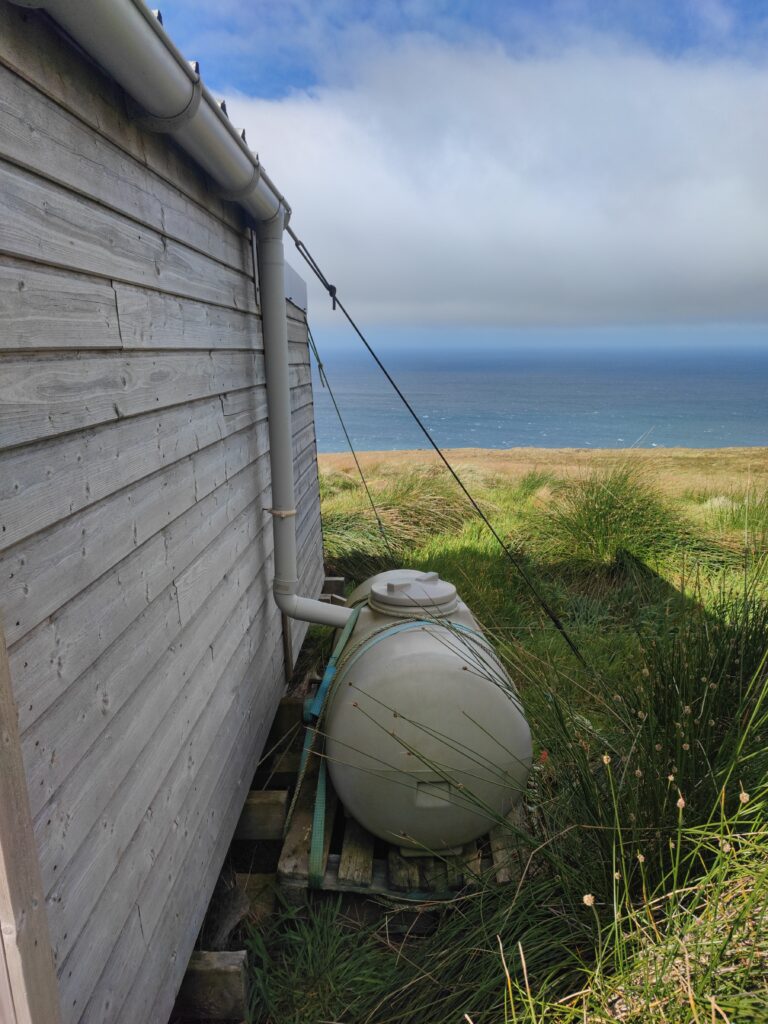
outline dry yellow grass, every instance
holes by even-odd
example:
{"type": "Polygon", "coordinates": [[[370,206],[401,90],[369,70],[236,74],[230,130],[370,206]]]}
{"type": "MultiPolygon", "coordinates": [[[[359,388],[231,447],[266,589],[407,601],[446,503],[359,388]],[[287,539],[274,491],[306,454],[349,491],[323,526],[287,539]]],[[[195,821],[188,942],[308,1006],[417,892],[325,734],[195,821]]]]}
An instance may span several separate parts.
{"type": "MultiPolygon", "coordinates": [[[[577,476],[598,469],[607,469],[620,464],[632,463],[649,470],[657,487],[669,495],[678,496],[688,492],[726,494],[752,486],[761,490],[768,487],[768,447],[693,449],[679,448],[651,449],[567,449],[518,448],[499,450],[465,448],[448,450],[446,454],[456,469],[469,469],[479,474],[497,475],[514,481],[535,470],[550,472],[559,477],[577,476]]],[[[435,453],[428,451],[372,452],[358,454],[364,471],[374,477],[383,470],[390,474],[399,468],[436,465],[439,461],[435,453]]],[[[319,455],[320,471],[357,473],[349,452],[319,455]]]]}

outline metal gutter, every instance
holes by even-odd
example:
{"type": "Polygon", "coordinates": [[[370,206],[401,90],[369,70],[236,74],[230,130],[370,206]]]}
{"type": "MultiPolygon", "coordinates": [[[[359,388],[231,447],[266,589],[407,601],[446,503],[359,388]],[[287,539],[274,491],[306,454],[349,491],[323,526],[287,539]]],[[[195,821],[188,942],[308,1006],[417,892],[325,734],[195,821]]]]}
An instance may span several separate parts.
{"type": "Polygon", "coordinates": [[[274,597],[281,610],[293,618],[342,627],[352,613],[349,609],[298,596],[298,587],[287,330],[285,303],[285,269],[282,236],[291,212],[288,204],[228,118],[225,109],[211,95],[200,79],[198,66],[185,60],[163,29],[161,19],[140,0],[12,0],[19,6],[44,9],[125,91],[137,106],[136,118],[145,128],[170,134],[216,184],[223,198],[236,202],[256,225],[258,264],[268,402],[275,558],[274,597]]]}

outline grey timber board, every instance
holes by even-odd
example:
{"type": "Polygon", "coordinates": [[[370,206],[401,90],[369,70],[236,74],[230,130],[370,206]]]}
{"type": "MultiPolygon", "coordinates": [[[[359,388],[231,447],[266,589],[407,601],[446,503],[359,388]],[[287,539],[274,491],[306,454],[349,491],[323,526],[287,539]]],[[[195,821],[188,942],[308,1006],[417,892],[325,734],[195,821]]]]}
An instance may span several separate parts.
{"type": "Polygon", "coordinates": [[[245,273],[229,268],[201,253],[112,211],[93,201],[0,159],[0,216],[3,222],[3,249],[6,254],[53,266],[123,281],[246,311],[255,312],[254,281],[245,273]]]}
{"type": "Polygon", "coordinates": [[[13,1002],[13,998],[10,987],[10,981],[8,973],[4,940],[0,931],[0,1019],[7,1024],[18,1024],[13,1002]]]}
{"type": "MultiPolygon", "coordinates": [[[[249,772],[268,732],[268,717],[277,702],[282,685],[282,657],[278,615],[272,617],[272,632],[261,634],[265,650],[255,654],[241,684],[234,687],[234,697],[199,766],[194,783],[186,786],[176,810],[179,825],[157,834],[156,859],[153,868],[134,880],[139,886],[131,891],[132,901],[121,900],[123,927],[111,951],[98,951],[98,959],[106,963],[82,1020],[102,1024],[106,1004],[124,1008],[111,1019],[136,1021],[165,1020],[157,1011],[148,1012],[154,1000],[165,1001],[169,1012],[206,909],[198,893],[211,891],[231,838],[250,783],[249,772]],[[142,993],[132,986],[125,964],[139,965],[137,972],[142,979],[142,993]],[[184,915],[185,927],[179,929],[175,915],[184,915]],[[134,1010],[130,1004],[137,996],[142,1008],[134,1010]],[[174,884],[166,885],[171,873],[174,884]]],[[[79,954],[79,946],[74,948],[62,974],[62,989],[66,995],[68,969],[90,971],[95,967],[79,954]]],[[[144,818],[134,839],[137,848],[146,848],[153,820],[144,818]]],[[[106,912],[110,913],[109,901],[121,898],[118,884],[105,890],[106,912]]],[[[169,773],[175,779],[183,769],[183,750],[169,773]]],[[[121,860],[121,870],[115,877],[116,883],[127,870],[121,860]]],[[[78,988],[86,992],[88,985],[81,983],[78,988]]]]}
{"type": "Polygon", "coordinates": [[[256,387],[264,383],[263,353],[217,351],[194,352],[89,353],[0,356],[0,450],[60,435],[229,392],[256,387]]]}
{"type": "MultiPolygon", "coordinates": [[[[8,618],[14,696],[18,704],[24,781],[35,809],[33,843],[39,853],[67,1021],[152,1020],[164,1024],[249,785],[284,678],[281,618],[269,594],[272,552],[265,388],[250,233],[239,210],[213,195],[205,175],[166,137],[149,134],[132,122],[124,94],[43,16],[0,1],[0,210],[3,226],[0,260],[0,390],[5,411],[0,430],[0,600],[8,618]]],[[[288,303],[300,585],[314,595],[322,585],[322,543],[305,316],[288,303]]],[[[296,624],[294,650],[307,629],[296,624]]]]}
{"type": "MultiPolygon", "coordinates": [[[[40,264],[0,254],[0,317],[3,323],[0,351],[140,349],[231,350],[262,351],[261,321],[259,315],[141,287],[106,281],[102,278],[50,268],[40,264]]],[[[289,318],[289,359],[296,364],[309,364],[306,340],[306,324],[289,318]]]]}
{"type": "Polygon", "coordinates": [[[115,283],[114,288],[119,316],[121,345],[125,348],[238,349],[259,350],[263,348],[260,318],[252,314],[123,284],[115,283]]]}
{"type": "MultiPolygon", "coordinates": [[[[262,352],[246,352],[207,350],[188,352],[79,353],[67,354],[36,353],[23,356],[0,355],[0,450],[49,439],[61,435],[222,394],[232,394],[264,386],[264,358],[262,352]]],[[[308,377],[307,367],[295,364],[288,368],[291,387],[299,387],[308,377]]]]}
{"type": "MultiPolygon", "coordinates": [[[[123,348],[185,349],[190,350],[211,348],[262,350],[261,320],[257,315],[116,282],[114,287],[119,315],[120,335],[123,348]]],[[[292,363],[308,364],[309,357],[306,339],[306,323],[288,318],[289,356],[292,363]]]]}
{"type": "MultiPolygon", "coordinates": [[[[91,594],[71,605],[68,616],[60,616],[52,629],[43,627],[31,637],[31,642],[19,645],[16,661],[25,669],[17,689],[23,702],[24,745],[29,751],[27,769],[35,783],[33,802],[45,796],[46,781],[54,778],[67,762],[66,752],[72,735],[86,736],[91,718],[105,726],[120,703],[123,656],[139,666],[152,656],[151,650],[137,650],[133,644],[147,641],[150,631],[160,629],[167,616],[180,616],[176,587],[173,581],[175,568],[161,539],[145,548],[148,561],[137,561],[128,573],[115,573],[91,594]],[[70,716],[69,705],[79,709],[80,719],[70,722],[57,734],[54,726],[39,724],[48,714],[67,723],[70,716]],[[99,597],[106,599],[105,613],[89,629],[88,606],[99,597]],[[60,669],[56,660],[57,649],[67,658],[60,669]],[[46,767],[42,757],[56,758],[56,763],[46,767]],[[153,576],[152,556],[158,559],[157,573],[153,576]],[[170,606],[165,614],[161,614],[166,600],[170,606]],[[150,621],[157,614],[159,622],[150,621]]],[[[200,533],[180,534],[184,548],[179,548],[173,536],[166,539],[189,561],[196,553],[195,542],[206,540],[200,533]]],[[[315,511],[303,514],[300,530],[313,532],[313,543],[319,550],[321,543],[319,514],[315,511]]],[[[311,582],[302,576],[302,583],[319,593],[319,572],[311,582]]],[[[223,514],[223,522],[232,521],[237,505],[223,514]]],[[[185,609],[189,608],[191,598],[186,597],[185,609]]],[[[271,551],[271,534],[267,539],[271,551]]]]}
{"type": "MultiPolygon", "coordinates": [[[[58,902],[73,892],[71,872],[65,871],[93,826],[98,823],[113,796],[117,798],[116,813],[108,820],[109,827],[128,827],[128,820],[123,812],[129,789],[126,781],[133,767],[146,762],[142,754],[165,714],[170,710],[198,668],[206,669],[211,656],[210,641],[226,624],[240,600],[254,583],[263,596],[267,589],[264,574],[259,572],[266,559],[263,549],[264,537],[262,533],[248,547],[181,635],[178,644],[165,649],[148,675],[139,681],[110,724],[36,817],[35,830],[43,878],[50,898],[58,902]]],[[[95,852],[89,842],[78,862],[87,874],[92,873],[92,857],[95,852]]],[[[58,948],[55,923],[52,927],[54,948],[58,948]]]]}
{"type": "Polygon", "coordinates": [[[13,1020],[18,1024],[56,1024],[60,1020],[58,987],[53,965],[41,876],[35,847],[17,726],[15,705],[2,625],[0,621],[0,950],[0,1009],[7,1009],[9,1002],[13,1007],[13,1020]]]}
{"type": "MultiPolygon", "coordinates": [[[[194,786],[196,773],[212,735],[205,731],[205,722],[214,724],[230,705],[234,687],[239,686],[248,663],[240,664],[249,645],[254,643],[251,629],[243,617],[253,615],[256,629],[263,627],[266,620],[245,601],[237,608],[233,623],[226,623],[216,638],[218,649],[191,677],[182,697],[159,722],[143,754],[123,781],[122,792],[116,792],[103,812],[110,824],[110,833],[87,853],[80,852],[49,896],[53,950],[60,965],[74,947],[76,960],[96,958],[77,970],[82,978],[87,971],[99,975],[98,957],[107,956],[98,933],[112,928],[119,933],[118,905],[128,914],[137,894],[133,882],[153,867],[143,842],[150,834],[161,846],[165,832],[176,831],[181,793],[194,786]],[[151,829],[142,831],[142,839],[134,842],[148,809],[155,820],[151,829]],[[171,776],[167,775],[179,752],[185,755],[171,776]],[[179,746],[165,747],[165,735],[179,741],[179,746]],[[114,891],[115,882],[120,882],[120,891],[114,891]]],[[[251,600],[256,600],[257,588],[251,587],[251,600]]],[[[67,972],[73,967],[71,957],[67,972]]]]}
{"type": "Polygon", "coordinates": [[[3,327],[0,350],[65,349],[120,349],[121,339],[115,291],[105,280],[50,269],[0,256],[0,317],[3,327]]]}
{"type": "MultiPolygon", "coordinates": [[[[0,578],[5,581],[3,596],[5,613],[10,623],[9,637],[12,643],[33,629],[36,625],[188,509],[201,502],[214,490],[268,451],[266,422],[261,420],[168,467],[148,476],[83,510],[81,514],[60,521],[0,554],[0,578]]],[[[307,444],[296,454],[296,475],[301,477],[315,458],[311,445],[307,444]]],[[[311,408],[307,402],[296,410],[295,417],[299,424],[304,417],[311,417],[311,408]]]]}
{"type": "Polygon", "coordinates": [[[233,230],[174,186],[61,107],[6,67],[0,66],[0,155],[19,166],[35,171],[71,190],[86,196],[150,228],[162,225],[163,234],[239,270],[250,265],[245,249],[251,244],[246,232],[233,230]]]}
{"type": "MultiPolygon", "coordinates": [[[[172,645],[193,610],[206,592],[202,587],[205,581],[211,588],[216,572],[203,581],[202,573],[197,574],[200,585],[196,591],[190,592],[189,580],[185,580],[183,610],[179,594],[179,580],[195,572],[197,563],[202,562],[207,568],[214,553],[219,559],[218,579],[223,578],[242,547],[253,535],[262,517],[255,514],[260,509],[261,499],[259,495],[252,504],[246,506],[198,557],[132,620],[128,628],[67,687],[65,699],[57,701],[25,731],[23,743],[26,754],[28,779],[34,806],[39,810],[101,732],[107,728],[137,682],[151,669],[164,649],[172,645]]],[[[255,482],[249,496],[259,488],[255,482]]]]}
{"type": "Polygon", "coordinates": [[[265,417],[267,400],[264,389],[258,388],[247,392],[236,392],[237,401],[230,394],[205,399],[80,431],[40,444],[0,452],[0,551],[153,473],[207,447],[265,417]]]}
{"type": "Polygon", "coordinates": [[[135,418],[61,438],[45,444],[0,453],[0,543],[6,547],[76,512],[156,471],[212,444],[245,424],[227,430],[221,400],[212,398],[145,417],[135,418]]]}
{"type": "Polygon", "coordinates": [[[143,130],[128,116],[125,95],[119,86],[61,36],[51,21],[34,11],[24,11],[4,1],[0,0],[0,62],[31,84],[56,104],[73,114],[82,122],[169,182],[235,230],[243,230],[244,218],[237,205],[221,200],[211,189],[204,174],[166,137],[143,130]]]}
{"type": "MultiPolygon", "coordinates": [[[[135,546],[116,529],[113,554],[107,545],[94,544],[91,555],[95,563],[89,584],[73,590],[65,604],[18,641],[11,649],[15,688],[20,702],[20,724],[24,733],[60,695],[191,562],[257,496],[261,478],[267,471],[267,454],[252,453],[252,460],[219,485],[216,480],[208,493],[182,510],[172,521],[135,546]],[[118,558],[118,564],[111,564],[113,556],[118,558]]],[[[318,500],[313,448],[305,448],[297,452],[297,463],[303,470],[299,483],[300,512],[318,500]]],[[[25,585],[35,592],[39,587],[32,576],[25,585]]],[[[263,524],[265,517],[259,504],[256,516],[263,524]]],[[[29,613],[30,619],[35,618],[34,607],[20,611],[29,613]]],[[[268,490],[263,491],[264,508],[268,506],[268,490]]],[[[60,577],[54,572],[48,578],[52,584],[60,577]]],[[[113,532],[102,526],[108,541],[113,532]]],[[[55,605],[60,598],[54,594],[50,602],[55,605]]],[[[14,563],[4,563],[13,572],[14,563]]]]}
{"type": "MultiPolygon", "coordinates": [[[[159,646],[159,655],[143,678],[129,676],[115,696],[120,705],[101,731],[97,719],[90,728],[96,733],[81,760],[63,778],[51,766],[44,780],[56,784],[52,794],[46,802],[47,788],[31,786],[34,793],[42,792],[42,799],[36,799],[35,832],[46,890],[62,885],[61,879],[81,843],[115,793],[124,801],[125,778],[143,750],[148,736],[171,707],[189,675],[210,655],[211,638],[222,629],[245,594],[253,604],[252,588],[257,588],[258,606],[269,591],[268,575],[271,565],[271,547],[262,528],[251,539],[247,526],[227,537],[230,551],[222,555],[223,565],[212,589],[201,588],[188,602],[189,620],[174,631],[171,619],[169,646],[159,646]]],[[[67,768],[78,755],[78,743],[71,742],[72,751],[67,768]]],[[[154,627],[154,616],[147,616],[146,626],[154,627]]],[[[34,745],[29,754],[36,761],[39,755],[34,745]]],[[[85,872],[92,877],[92,865],[85,864],[85,872]]],[[[67,736],[61,746],[67,754],[67,736]]],[[[152,653],[144,659],[152,663],[152,653]]],[[[52,735],[50,745],[57,741],[52,735]]]]}
{"type": "MultiPolygon", "coordinates": [[[[217,654],[193,682],[189,695],[195,701],[188,715],[173,714],[168,733],[180,745],[161,751],[166,728],[157,729],[155,740],[126,783],[130,796],[135,797],[138,786],[149,787],[150,799],[143,809],[133,799],[121,814],[129,820],[116,822],[121,848],[95,849],[91,873],[70,872],[67,884],[61,888],[64,904],[51,910],[52,939],[60,967],[63,1006],[67,1005],[69,994],[91,992],[111,951],[104,941],[104,932],[111,932],[113,946],[143,887],[157,869],[147,854],[147,846],[158,855],[165,844],[175,867],[179,853],[195,835],[189,817],[197,803],[197,778],[227,717],[243,710],[243,701],[262,690],[268,705],[273,681],[258,673],[245,680],[246,672],[260,646],[264,647],[261,665],[269,667],[278,638],[271,624],[278,621],[265,601],[253,618],[254,628],[243,627],[242,616],[254,610],[242,609],[237,629],[227,626],[217,638],[217,654]],[[257,644],[253,634],[258,627],[262,645],[257,644]],[[152,815],[145,822],[148,807],[152,815]]],[[[162,906],[141,914],[144,926],[148,929],[162,906]]],[[[153,884],[160,894],[168,881],[166,864],[165,872],[153,884]]],[[[227,757],[226,750],[214,756],[227,757]]],[[[243,763],[238,768],[245,774],[243,763]]]]}
{"type": "Polygon", "coordinates": [[[14,639],[24,635],[153,536],[268,451],[267,422],[261,421],[167,467],[90,506],[78,515],[60,521],[5,551],[0,557],[0,578],[4,579],[4,606],[6,615],[19,624],[14,630],[14,639]]]}
{"type": "Polygon", "coordinates": [[[348,817],[345,822],[345,829],[338,871],[338,882],[364,887],[368,887],[372,884],[373,866],[374,838],[370,833],[357,823],[355,819],[348,817]]]}
{"type": "MultiPolygon", "coordinates": [[[[219,841],[215,843],[211,830],[207,836],[210,851],[207,863],[203,861],[204,850],[188,858],[185,867],[190,876],[179,873],[176,890],[171,897],[171,906],[184,906],[194,891],[190,884],[204,872],[203,877],[215,878],[228,847],[219,841]]],[[[184,946],[174,950],[167,960],[167,967],[157,986],[158,994],[149,1016],[160,1021],[165,1021],[169,1005],[169,996],[177,990],[184,970],[184,954],[192,949],[195,939],[195,932],[189,932],[183,938],[184,946]]],[[[223,831],[231,837],[238,812],[248,788],[249,780],[247,776],[238,780],[237,790],[225,813],[226,827],[223,831]]],[[[241,731],[238,741],[247,751],[245,758],[246,763],[253,761],[255,750],[261,750],[270,724],[260,716],[255,744],[241,731]]],[[[131,994],[118,1021],[131,1022],[131,1014],[134,1010],[135,995],[131,994]]],[[[160,921],[160,927],[155,931],[154,941],[163,945],[167,942],[168,930],[165,921],[160,921]]],[[[217,789],[223,803],[228,784],[224,775],[220,780],[217,789]]],[[[145,993],[142,1001],[136,1009],[140,1013],[147,1004],[145,993]]],[[[282,657],[278,654],[277,665],[279,671],[282,657]]],[[[145,963],[151,962],[151,956],[145,955],[145,963]]],[[[280,693],[276,689],[275,697],[280,693]]]]}

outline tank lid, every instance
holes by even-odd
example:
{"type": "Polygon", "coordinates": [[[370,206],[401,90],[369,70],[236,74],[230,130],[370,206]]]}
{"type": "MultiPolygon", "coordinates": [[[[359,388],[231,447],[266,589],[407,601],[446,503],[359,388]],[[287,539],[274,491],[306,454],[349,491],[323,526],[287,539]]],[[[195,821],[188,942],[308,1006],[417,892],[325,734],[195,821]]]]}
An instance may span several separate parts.
{"type": "Polygon", "coordinates": [[[441,578],[435,571],[409,578],[384,580],[373,583],[370,593],[369,602],[372,608],[406,610],[411,612],[423,609],[433,614],[446,614],[454,610],[458,603],[456,587],[441,578]]]}

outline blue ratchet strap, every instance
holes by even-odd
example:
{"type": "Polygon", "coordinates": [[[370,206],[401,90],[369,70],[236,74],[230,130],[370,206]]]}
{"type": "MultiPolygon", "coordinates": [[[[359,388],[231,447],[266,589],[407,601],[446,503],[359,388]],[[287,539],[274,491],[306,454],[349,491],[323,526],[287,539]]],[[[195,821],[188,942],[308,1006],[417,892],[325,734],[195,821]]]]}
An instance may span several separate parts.
{"type": "Polygon", "coordinates": [[[400,633],[439,626],[451,632],[464,635],[472,639],[484,641],[483,634],[477,630],[458,622],[452,621],[447,626],[443,621],[432,619],[410,619],[393,625],[370,637],[355,650],[345,668],[347,669],[375,645],[392,636],[400,633]]]}
{"type": "MultiPolygon", "coordinates": [[[[355,608],[346,623],[326,668],[321,684],[313,701],[305,711],[305,719],[307,726],[300,764],[297,793],[303,779],[309,757],[318,738],[318,726],[323,714],[325,702],[332,683],[336,675],[338,661],[349,639],[359,616],[360,608],[355,608]]],[[[327,777],[325,758],[321,756],[319,766],[310,845],[308,871],[308,887],[315,889],[321,886],[325,872],[324,855],[327,777]]]]}

